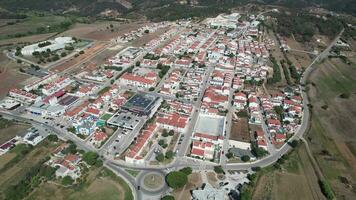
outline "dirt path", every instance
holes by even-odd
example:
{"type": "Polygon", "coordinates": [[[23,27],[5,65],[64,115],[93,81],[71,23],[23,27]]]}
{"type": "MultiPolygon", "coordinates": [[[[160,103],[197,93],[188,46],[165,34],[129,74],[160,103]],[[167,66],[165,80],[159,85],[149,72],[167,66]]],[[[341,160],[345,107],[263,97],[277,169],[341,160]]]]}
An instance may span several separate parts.
{"type": "Polygon", "coordinates": [[[315,159],[309,147],[309,145],[307,141],[302,137],[301,139],[305,145],[309,158],[312,164],[317,176],[318,176],[318,178],[322,180],[325,179],[325,178],[315,159]]]}

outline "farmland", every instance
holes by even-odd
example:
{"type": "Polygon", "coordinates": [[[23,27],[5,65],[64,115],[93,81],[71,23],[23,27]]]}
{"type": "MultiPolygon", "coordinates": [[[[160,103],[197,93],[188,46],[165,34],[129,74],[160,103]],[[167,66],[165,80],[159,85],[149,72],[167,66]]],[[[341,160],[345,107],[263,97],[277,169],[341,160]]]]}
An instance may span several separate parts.
{"type": "Polygon", "coordinates": [[[356,108],[354,103],[356,99],[355,93],[356,89],[356,84],[355,80],[356,74],[356,69],[354,64],[349,65],[345,64],[338,59],[329,59],[324,62],[315,70],[310,78],[309,93],[313,110],[311,129],[307,137],[316,160],[324,175],[331,185],[335,193],[338,198],[352,199],[356,192],[352,188],[356,180],[355,176],[356,172],[355,148],[356,146],[354,126],[356,119],[356,108]]]}

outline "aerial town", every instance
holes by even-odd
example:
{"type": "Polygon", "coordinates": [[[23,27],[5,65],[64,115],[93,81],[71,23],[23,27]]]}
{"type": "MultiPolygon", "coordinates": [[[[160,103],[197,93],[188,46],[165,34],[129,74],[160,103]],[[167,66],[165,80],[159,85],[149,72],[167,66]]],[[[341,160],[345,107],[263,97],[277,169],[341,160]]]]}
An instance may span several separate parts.
{"type": "Polygon", "coordinates": [[[294,84],[281,87],[266,86],[276,79],[279,73],[273,62],[272,52],[279,48],[283,53],[291,49],[282,36],[273,38],[259,27],[269,17],[264,14],[278,12],[277,8],[260,13],[245,15],[239,13],[223,14],[200,21],[190,20],[166,21],[146,24],[111,39],[110,43],[97,45],[92,40],[66,35],[28,45],[9,51],[6,56],[29,65],[20,72],[32,76],[23,87],[13,87],[0,102],[1,116],[8,119],[26,122],[32,126],[23,136],[17,136],[0,145],[0,155],[4,155],[17,146],[27,144],[35,147],[48,138],[58,137],[61,143],[51,150],[51,155],[42,165],[54,168],[55,180],[72,180],[73,184],[78,183],[95,164],[89,161],[87,152],[91,152],[108,168],[126,180],[134,192],[134,199],[159,199],[166,195],[172,195],[175,187],[164,183],[164,176],[176,170],[193,169],[206,184],[193,188],[190,193],[177,195],[182,199],[209,199],[228,199],[243,184],[251,181],[250,176],[261,167],[267,166],[277,161],[293,147],[292,142],[301,138],[306,128],[305,122],[309,118],[303,78],[304,68],[297,68],[295,73],[302,78],[294,84]],[[117,49],[115,54],[105,57],[99,62],[91,62],[92,55],[99,55],[106,48],[117,49]],[[160,185],[151,188],[144,183],[150,175],[152,183],[161,179],[160,185]],[[217,173],[217,182],[210,181],[212,172],[217,173]],[[139,172],[135,178],[128,178],[128,172],[139,172]],[[146,41],[138,45],[131,44],[142,39],[146,41]],[[71,64],[77,59],[81,64],[71,64]]]}

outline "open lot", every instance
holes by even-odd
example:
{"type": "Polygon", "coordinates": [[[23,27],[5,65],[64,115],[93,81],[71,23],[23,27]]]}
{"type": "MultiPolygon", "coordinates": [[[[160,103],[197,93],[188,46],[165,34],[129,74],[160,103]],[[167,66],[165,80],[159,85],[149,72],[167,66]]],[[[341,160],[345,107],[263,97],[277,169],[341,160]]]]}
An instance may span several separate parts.
{"type": "Polygon", "coordinates": [[[355,129],[354,125],[356,122],[356,70],[355,65],[347,65],[343,63],[338,59],[329,59],[318,66],[317,70],[314,71],[310,78],[309,90],[309,94],[313,108],[312,125],[308,137],[312,151],[324,175],[331,185],[337,197],[337,198],[352,199],[356,194],[355,190],[350,186],[354,186],[356,182],[356,159],[354,150],[356,146],[355,129]],[[348,183],[342,182],[341,178],[346,178],[348,183]],[[345,94],[344,98],[340,97],[341,94],[345,94]]]}
{"type": "Polygon", "coordinates": [[[95,169],[90,169],[88,176],[85,183],[79,186],[75,187],[71,187],[67,188],[50,183],[41,184],[27,199],[32,200],[40,200],[44,199],[53,200],[132,200],[133,198],[131,191],[129,187],[124,180],[116,176],[116,175],[104,168],[97,168],[95,169]]]}
{"type": "Polygon", "coordinates": [[[100,21],[90,24],[75,24],[71,29],[60,34],[60,35],[67,36],[71,36],[85,39],[103,41],[110,41],[112,38],[117,37],[125,33],[127,33],[145,25],[146,24],[135,23],[123,24],[118,22],[112,21],[100,21]],[[114,25],[111,32],[110,24],[114,25]]]}
{"type": "Polygon", "coordinates": [[[201,186],[203,182],[202,183],[202,178],[200,173],[193,173],[188,176],[188,182],[184,187],[173,191],[173,197],[174,195],[175,199],[184,200],[190,200],[191,198],[190,190],[194,189],[201,186]]]}
{"type": "Polygon", "coordinates": [[[77,66],[84,61],[88,61],[98,53],[103,50],[107,47],[107,44],[106,44],[102,42],[95,42],[92,46],[87,49],[86,49],[84,54],[79,54],[79,56],[70,58],[71,59],[66,60],[63,62],[61,62],[52,67],[51,70],[55,72],[61,72],[66,70],[70,68],[72,69],[77,66]]]}
{"type": "Polygon", "coordinates": [[[246,142],[250,142],[251,141],[251,137],[249,131],[248,118],[241,118],[237,120],[234,120],[232,124],[232,129],[230,135],[230,139],[240,141],[246,142]]]}
{"type": "Polygon", "coordinates": [[[14,124],[10,126],[9,127],[0,129],[0,144],[2,144],[7,141],[11,139],[17,135],[22,135],[26,134],[26,129],[30,128],[30,126],[29,125],[21,124],[14,124]]]}
{"type": "Polygon", "coordinates": [[[19,86],[23,81],[29,77],[28,75],[20,74],[19,71],[19,65],[13,61],[7,59],[6,55],[1,53],[0,56],[0,98],[1,98],[7,95],[8,91],[12,88],[19,86]]]}

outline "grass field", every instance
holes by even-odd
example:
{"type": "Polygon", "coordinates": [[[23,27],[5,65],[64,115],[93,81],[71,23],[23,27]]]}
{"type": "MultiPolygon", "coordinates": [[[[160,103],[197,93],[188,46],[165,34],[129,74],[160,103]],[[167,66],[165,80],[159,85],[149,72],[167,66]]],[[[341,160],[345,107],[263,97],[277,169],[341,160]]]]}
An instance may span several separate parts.
{"type": "Polygon", "coordinates": [[[14,37],[14,34],[21,34],[30,35],[37,34],[37,30],[41,28],[47,28],[52,26],[56,26],[61,23],[69,20],[69,18],[61,16],[52,15],[40,16],[32,15],[20,22],[13,25],[7,26],[4,27],[0,29],[0,40],[7,39],[14,37]]]}
{"type": "Polygon", "coordinates": [[[338,59],[329,59],[318,66],[318,69],[314,71],[310,78],[309,94],[313,110],[311,130],[307,136],[313,153],[325,177],[331,185],[334,192],[339,199],[354,199],[356,191],[351,187],[356,184],[356,161],[355,154],[356,142],[354,125],[356,122],[356,68],[355,64],[347,65],[338,59]],[[345,99],[340,97],[341,94],[347,94],[345,99]],[[347,181],[340,181],[344,179],[345,177],[347,181]]]}
{"type": "Polygon", "coordinates": [[[24,149],[24,146],[18,145],[8,153],[6,153],[10,155],[2,155],[6,157],[1,158],[1,162],[2,167],[0,169],[0,176],[2,177],[0,180],[0,200],[4,192],[10,185],[15,185],[27,174],[30,169],[46,157],[53,149],[55,145],[49,144],[47,140],[45,140],[39,144],[34,148],[30,149],[29,153],[28,153],[23,156],[19,156],[21,151],[24,149]],[[6,167],[4,166],[14,160],[14,158],[16,161],[6,167]],[[15,159],[17,158],[21,159],[15,159]]]}
{"type": "Polygon", "coordinates": [[[42,184],[26,199],[33,200],[40,200],[44,199],[51,200],[112,200],[133,200],[132,192],[131,190],[125,181],[111,172],[104,168],[97,168],[95,169],[90,169],[86,182],[82,185],[77,187],[71,187],[67,188],[51,183],[42,184]]]}

